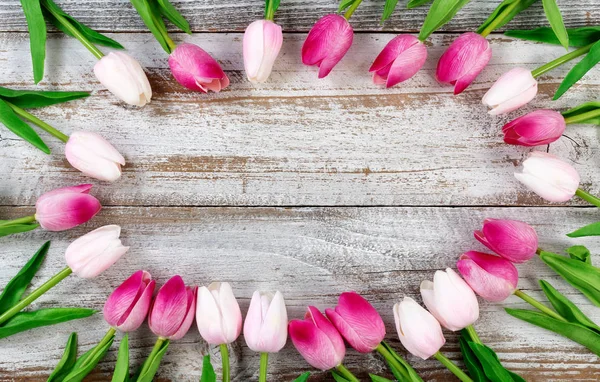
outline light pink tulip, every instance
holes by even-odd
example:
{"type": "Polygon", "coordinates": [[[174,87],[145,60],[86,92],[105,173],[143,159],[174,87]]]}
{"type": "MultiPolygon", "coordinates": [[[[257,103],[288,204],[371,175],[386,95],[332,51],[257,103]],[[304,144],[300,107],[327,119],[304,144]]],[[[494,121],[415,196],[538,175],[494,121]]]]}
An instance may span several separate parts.
{"type": "Polygon", "coordinates": [[[239,337],[242,327],[242,317],[240,308],[229,283],[214,282],[207,287],[200,287],[198,291],[196,320],[202,338],[210,344],[215,345],[228,344],[233,342],[239,337]]]}
{"type": "Polygon", "coordinates": [[[515,145],[530,146],[545,145],[553,142],[559,139],[562,135],[566,127],[565,120],[561,113],[551,110],[544,109],[535,111],[520,117],[504,125],[502,130],[504,134],[504,142],[515,145]]]}
{"type": "Polygon", "coordinates": [[[487,247],[509,261],[517,263],[523,263],[535,256],[538,245],[538,237],[536,231],[528,224],[520,221],[514,220],[485,219],[482,230],[474,232],[475,238],[487,247]]]}
{"type": "Polygon", "coordinates": [[[515,292],[518,282],[518,272],[514,265],[509,261],[501,257],[474,251],[469,251],[462,255],[457,263],[457,268],[471,288],[479,295],[488,301],[497,302],[503,301],[515,292]]]}
{"type": "Polygon", "coordinates": [[[141,270],[136,272],[121,284],[118,288],[114,290],[105,303],[103,311],[104,318],[110,326],[123,332],[129,332],[137,330],[143,323],[148,313],[150,307],[155,286],[155,281],[151,279],[151,275],[145,271],[141,270]]]}
{"type": "Polygon", "coordinates": [[[151,86],[141,65],[132,57],[122,52],[111,52],[99,60],[94,67],[94,73],[97,78],[110,92],[123,101],[129,104],[137,106],[143,106],[151,101],[152,93],[151,86]]]}
{"type": "Polygon", "coordinates": [[[475,79],[488,63],[492,56],[492,52],[489,42],[479,34],[471,32],[467,32],[459,36],[448,48],[439,59],[436,72],[436,76],[439,82],[451,84],[455,86],[454,91],[455,95],[459,94],[467,88],[475,79]]]}
{"type": "Polygon", "coordinates": [[[247,77],[252,82],[259,83],[267,80],[281,48],[283,40],[282,29],[280,26],[269,20],[257,20],[249,25],[245,32],[243,40],[243,51],[244,65],[247,77]]]}
{"type": "Polygon", "coordinates": [[[404,347],[412,354],[425,360],[436,354],[445,343],[445,341],[440,324],[433,315],[426,310],[409,297],[405,297],[401,302],[394,305],[393,310],[397,332],[400,340],[404,347]]]}
{"type": "Polygon", "coordinates": [[[217,61],[209,55],[206,51],[195,45],[186,43],[182,43],[176,47],[169,57],[168,62],[173,75],[178,82],[185,87],[191,90],[207,93],[209,90],[217,92],[225,88],[229,85],[229,80],[217,61]]]}
{"type": "Polygon", "coordinates": [[[67,248],[65,254],[66,263],[77,276],[84,278],[94,278],[112,266],[121,257],[127,252],[129,248],[122,245],[120,238],[121,227],[117,225],[107,225],[94,230],[82,236],[71,243],[67,248]]]}
{"type": "Polygon", "coordinates": [[[374,61],[369,71],[373,73],[373,82],[379,85],[383,85],[387,88],[391,87],[412,77],[419,71],[426,61],[427,55],[427,47],[413,35],[398,35],[387,44],[374,61]]]}
{"type": "Polygon", "coordinates": [[[244,324],[243,332],[246,343],[250,349],[256,352],[271,353],[278,353],[284,346],[287,339],[287,331],[288,321],[287,312],[283,296],[278,290],[274,295],[267,293],[262,293],[256,290],[252,297],[247,315],[244,324]]]}
{"type": "Polygon", "coordinates": [[[196,287],[186,286],[181,276],[177,275],[167,281],[159,290],[154,300],[149,314],[148,323],[151,330],[154,334],[162,338],[172,340],[177,340],[183,338],[188,331],[193,323],[196,305],[196,287]]]}
{"type": "Polygon", "coordinates": [[[492,86],[483,97],[482,103],[491,108],[488,114],[497,115],[508,113],[521,107],[531,101],[537,95],[538,85],[536,79],[533,77],[530,70],[523,68],[514,68],[501,76],[492,86]]]}
{"type": "Polygon", "coordinates": [[[538,151],[533,151],[523,163],[523,168],[521,172],[515,173],[515,177],[524,185],[529,189],[543,198],[551,202],[565,202],[571,199],[575,194],[579,186],[580,180],[579,174],[572,166],[553,155],[538,151]]]}
{"type": "Polygon", "coordinates": [[[479,308],[477,299],[473,291],[465,281],[452,269],[449,268],[444,271],[436,271],[433,282],[426,280],[422,282],[420,288],[423,301],[427,308],[440,323],[444,327],[452,331],[458,331],[474,323],[479,318],[479,308]]]}
{"type": "Polygon", "coordinates": [[[66,230],[87,222],[97,214],[101,208],[100,202],[94,197],[88,194],[93,186],[90,184],[83,184],[77,186],[67,187],[54,190],[46,193],[39,197],[36,203],[36,211],[35,218],[40,224],[42,228],[51,231],[59,231],[66,230]]]}
{"type": "Polygon", "coordinates": [[[341,364],[344,358],[346,349],[343,338],[331,322],[315,307],[309,306],[306,314],[304,320],[292,320],[289,324],[289,335],[294,345],[299,352],[311,366],[321,370],[329,370],[341,364]]]}
{"type": "Polygon", "coordinates": [[[72,166],[88,176],[101,180],[110,182],[118,179],[121,175],[121,166],[126,164],[123,157],[110,143],[97,133],[80,131],[71,134],[65,148],[65,154],[67,159],[72,166]]]}
{"type": "Polygon", "coordinates": [[[327,76],[338,62],[342,59],[349,49],[352,44],[353,38],[353,29],[345,18],[337,14],[329,14],[318,20],[308,34],[302,48],[302,63],[309,66],[317,65],[319,68],[318,78],[323,78],[327,76]]]}
{"type": "Polygon", "coordinates": [[[350,345],[356,350],[362,353],[368,353],[374,350],[383,340],[386,333],[385,326],[381,317],[372,305],[365,299],[355,292],[345,292],[340,295],[337,306],[333,309],[326,309],[326,314],[329,319],[350,345]]]}

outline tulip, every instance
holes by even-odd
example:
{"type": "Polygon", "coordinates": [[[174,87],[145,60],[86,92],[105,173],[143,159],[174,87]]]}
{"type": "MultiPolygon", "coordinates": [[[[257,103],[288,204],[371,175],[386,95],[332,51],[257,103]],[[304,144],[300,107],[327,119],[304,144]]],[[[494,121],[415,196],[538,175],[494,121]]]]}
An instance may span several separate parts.
{"type": "Polygon", "coordinates": [[[244,65],[247,76],[250,81],[256,83],[265,82],[268,78],[282,45],[283,40],[282,29],[280,26],[269,20],[257,20],[250,24],[246,29],[243,40],[243,51],[244,65]]]}
{"type": "Polygon", "coordinates": [[[545,145],[553,142],[559,139],[562,135],[566,127],[566,123],[564,117],[556,111],[544,109],[535,111],[520,117],[504,125],[502,130],[504,134],[504,142],[515,145],[530,146],[545,145]]]}
{"type": "Polygon", "coordinates": [[[528,69],[520,68],[514,68],[501,76],[493,85],[483,97],[482,103],[491,108],[488,114],[495,115],[504,114],[515,110],[531,101],[537,93],[538,84],[536,80],[528,69]]]}
{"type": "Polygon", "coordinates": [[[84,184],[76,186],[61,188],[46,193],[39,197],[36,203],[36,211],[35,218],[41,226],[43,228],[50,231],[59,231],[66,230],[87,222],[99,212],[101,208],[100,202],[94,197],[88,194],[93,186],[90,184],[84,184]]]}
{"type": "Polygon", "coordinates": [[[374,61],[369,71],[373,73],[373,83],[383,85],[387,88],[391,87],[412,77],[419,71],[426,61],[427,55],[427,47],[413,35],[398,35],[388,43],[374,61]]]}
{"type": "Polygon", "coordinates": [[[158,293],[154,299],[148,320],[149,327],[154,334],[164,339],[175,340],[181,339],[189,330],[193,322],[196,305],[196,287],[190,287],[185,285],[181,276],[177,275],[171,278],[159,289],[158,293]]]}
{"type": "Polygon", "coordinates": [[[525,262],[534,256],[538,247],[538,239],[536,231],[528,224],[520,221],[514,220],[485,219],[482,231],[474,231],[475,238],[487,247],[502,257],[512,262],[519,263],[525,262]]]}
{"type": "Polygon", "coordinates": [[[94,66],[94,73],[98,80],[112,93],[117,97],[128,104],[138,106],[143,106],[151,101],[152,91],[148,79],[141,65],[132,57],[122,52],[112,52],[107,55],[102,57],[94,66]]]}
{"type": "Polygon", "coordinates": [[[318,20],[308,34],[302,48],[302,61],[304,65],[311,66],[315,65],[319,67],[318,78],[323,78],[327,76],[333,68],[344,56],[352,44],[353,38],[353,29],[345,18],[336,14],[329,14],[318,20]]]}
{"type": "Polygon", "coordinates": [[[488,41],[479,34],[471,32],[467,32],[458,37],[441,56],[438,62],[436,73],[438,81],[451,84],[455,86],[454,91],[455,95],[459,94],[467,88],[485,67],[491,58],[492,52],[488,41]]]}
{"type": "Polygon", "coordinates": [[[67,159],[72,166],[86,175],[100,180],[112,182],[121,177],[121,166],[126,164],[123,157],[111,144],[98,134],[91,132],[75,132],[70,136],[65,148],[65,154],[67,159]]]}
{"type": "Polygon", "coordinates": [[[184,43],[177,46],[169,57],[168,62],[173,75],[180,84],[189,89],[206,93],[210,90],[214,92],[218,92],[229,85],[229,79],[223,71],[218,62],[205,51],[199,47],[192,44],[184,43]]]}
{"type": "Polygon", "coordinates": [[[475,251],[469,251],[462,255],[457,263],[457,268],[471,288],[479,295],[488,301],[497,302],[503,301],[515,292],[517,288],[518,278],[518,271],[512,263],[504,258],[475,251]]]}
{"type": "Polygon", "coordinates": [[[444,327],[452,331],[457,331],[473,324],[479,318],[479,308],[476,296],[473,291],[465,281],[454,271],[448,268],[446,271],[436,271],[433,282],[426,280],[422,282],[420,288],[423,301],[427,308],[440,323],[444,327]]]}
{"type": "Polygon", "coordinates": [[[445,343],[445,341],[440,324],[433,315],[426,310],[409,297],[405,297],[402,301],[394,305],[393,310],[397,332],[400,340],[404,347],[412,354],[425,360],[437,353],[445,343]]]}
{"type": "Polygon", "coordinates": [[[118,288],[114,290],[105,303],[103,311],[104,318],[110,326],[123,332],[129,332],[137,330],[142,324],[147,316],[155,286],[155,281],[151,279],[151,275],[147,272],[141,270],[136,272],[121,284],[118,288]]]}
{"type": "Polygon", "coordinates": [[[245,340],[249,348],[255,352],[270,353],[278,353],[284,346],[287,339],[287,327],[288,323],[287,312],[283,296],[278,290],[274,295],[257,291],[253,294],[243,328],[245,340]]]}

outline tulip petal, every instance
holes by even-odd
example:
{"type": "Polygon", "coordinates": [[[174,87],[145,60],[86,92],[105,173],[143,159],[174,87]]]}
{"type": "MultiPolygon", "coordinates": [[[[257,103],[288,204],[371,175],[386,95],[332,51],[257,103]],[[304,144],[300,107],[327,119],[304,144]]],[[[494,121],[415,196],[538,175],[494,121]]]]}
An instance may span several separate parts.
{"type": "Polygon", "coordinates": [[[553,155],[537,151],[533,151],[530,155],[523,163],[523,167],[522,172],[515,173],[515,177],[528,188],[545,199],[552,202],[565,202],[571,199],[575,193],[579,185],[580,179],[579,175],[573,167],[553,155]]]}
{"type": "Polygon", "coordinates": [[[439,323],[435,317],[409,297],[405,297],[401,303],[394,304],[394,314],[396,326],[400,341],[407,350],[414,355],[423,359],[427,359],[434,355],[444,345],[445,340],[439,323]]]}
{"type": "Polygon", "coordinates": [[[44,229],[51,231],[59,231],[66,230],[87,222],[99,212],[101,208],[100,202],[93,196],[83,193],[74,193],[69,192],[57,194],[47,195],[39,199],[36,204],[36,219],[44,229]]]}
{"type": "Polygon", "coordinates": [[[146,272],[141,270],[136,272],[120,285],[108,298],[104,306],[103,311],[104,318],[110,325],[114,327],[118,326],[123,317],[131,308],[136,300],[143,291],[145,284],[143,280],[146,275],[150,275],[146,272]]]}
{"type": "Polygon", "coordinates": [[[245,69],[248,79],[252,82],[263,82],[267,80],[270,74],[275,61],[279,53],[283,40],[282,30],[280,26],[268,20],[257,20],[249,25],[245,32],[243,42],[243,52],[245,69]]]}
{"type": "Polygon", "coordinates": [[[168,280],[160,289],[154,300],[149,317],[149,326],[153,333],[161,337],[168,338],[177,332],[185,318],[187,313],[188,299],[188,294],[183,279],[177,275],[168,280]]]}
{"type": "Polygon", "coordinates": [[[218,296],[218,304],[220,308],[222,317],[222,324],[223,332],[228,343],[234,342],[240,336],[242,325],[242,317],[240,308],[229,283],[218,283],[220,284],[218,296]]]}
{"type": "Polygon", "coordinates": [[[457,267],[471,288],[479,295],[488,301],[497,302],[503,301],[515,292],[518,279],[518,272],[512,263],[500,257],[471,251],[462,255],[457,263],[457,267]]]}
{"type": "Polygon", "coordinates": [[[345,18],[336,14],[329,14],[318,20],[310,31],[302,48],[302,62],[306,65],[310,66],[315,65],[319,65],[319,72],[318,77],[323,78],[327,76],[333,68],[343,57],[349,49],[352,43],[353,37],[353,32],[352,28],[345,18]]]}
{"type": "Polygon", "coordinates": [[[386,85],[387,88],[391,87],[412,77],[421,69],[425,62],[427,57],[427,50],[424,44],[418,42],[410,47],[398,56],[389,69],[386,85]]]}
{"type": "Polygon", "coordinates": [[[113,181],[117,179],[121,176],[121,169],[120,165],[125,165],[125,161],[123,157],[111,144],[98,134],[91,132],[76,132],[72,133],[65,147],[65,155],[70,164],[75,168],[87,175],[100,180],[109,181],[113,181]]]}
{"type": "Polygon", "coordinates": [[[277,291],[271,301],[266,312],[263,316],[263,322],[260,329],[260,337],[262,352],[276,353],[284,347],[287,339],[288,317],[285,302],[282,294],[278,291],[277,291]]]}
{"type": "Polygon", "coordinates": [[[45,193],[38,198],[36,203],[36,207],[46,199],[50,198],[54,196],[63,194],[74,193],[89,194],[93,185],[91,184],[81,184],[81,185],[66,187],[53,190],[45,193]]]}
{"type": "Polygon", "coordinates": [[[171,340],[177,340],[183,338],[190,328],[193,323],[194,317],[196,313],[196,297],[197,287],[186,287],[187,297],[186,313],[184,318],[176,332],[172,334],[169,338],[171,340]]]}
{"type": "Polygon", "coordinates": [[[216,60],[200,47],[192,44],[182,43],[170,54],[168,62],[173,75],[178,82],[185,87],[192,90],[204,92],[211,90],[217,92],[221,90],[229,85],[229,80],[216,60]]]}
{"type": "Polygon", "coordinates": [[[149,82],[143,69],[139,63],[130,56],[122,52],[111,52],[100,59],[94,66],[94,73],[98,80],[112,93],[120,99],[129,104],[137,106],[143,106],[151,100],[152,92],[149,82]]]}
{"type": "Polygon", "coordinates": [[[507,220],[485,219],[483,230],[475,232],[475,238],[492,250],[501,256],[513,262],[520,263],[524,262],[535,256],[538,245],[538,239],[537,234],[533,228],[524,222],[513,220],[507,220]]]}
{"type": "Polygon", "coordinates": [[[119,322],[117,328],[122,332],[131,332],[137,330],[143,323],[149,311],[152,302],[152,298],[156,283],[153,279],[146,286],[136,301],[129,312],[127,312],[119,322]]]}
{"type": "Polygon", "coordinates": [[[530,102],[537,95],[538,87],[537,82],[522,93],[491,109],[487,114],[494,115],[499,115],[508,113],[513,111],[530,102]]]}

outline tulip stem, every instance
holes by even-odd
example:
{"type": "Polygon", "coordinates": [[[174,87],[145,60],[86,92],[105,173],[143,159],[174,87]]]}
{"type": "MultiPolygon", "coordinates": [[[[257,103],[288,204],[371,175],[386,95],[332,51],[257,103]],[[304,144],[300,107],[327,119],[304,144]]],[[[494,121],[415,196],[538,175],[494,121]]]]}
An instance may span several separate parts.
{"type": "Polygon", "coordinates": [[[259,382],[266,382],[267,380],[268,357],[268,353],[264,352],[260,354],[260,367],[259,382]]]}
{"type": "Polygon", "coordinates": [[[600,116],[600,109],[596,109],[588,112],[577,115],[570,117],[565,118],[565,123],[568,124],[572,124],[581,122],[585,122],[587,120],[600,116]]]}
{"type": "Polygon", "coordinates": [[[344,15],[345,20],[349,20],[351,16],[352,16],[354,12],[358,7],[361,4],[362,0],[355,0],[352,4],[347,10],[344,15]]]}
{"type": "Polygon", "coordinates": [[[53,127],[21,108],[9,102],[5,101],[14,112],[21,117],[25,119],[38,126],[55,137],[66,143],[68,141],[69,137],[53,127]]]}
{"type": "Polygon", "coordinates": [[[435,358],[440,362],[447,368],[457,377],[464,382],[474,382],[470,377],[459,368],[453,362],[440,352],[434,353],[435,358]]]}
{"type": "Polygon", "coordinates": [[[334,368],[346,379],[351,382],[360,382],[358,378],[353,375],[343,364],[340,364],[334,368]]]}
{"type": "Polygon", "coordinates": [[[551,317],[564,322],[568,321],[560,315],[532,297],[522,291],[518,289],[514,293],[515,295],[539,310],[551,317]]]}
{"type": "Polygon", "coordinates": [[[468,325],[465,329],[471,338],[472,342],[479,344],[483,344],[477,333],[472,325],[468,325]]]}
{"type": "Polygon", "coordinates": [[[536,78],[545,73],[571,60],[589,52],[591,48],[595,43],[590,44],[577,49],[558,58],[536,69],[531,72],[533,77],[536,78]]]}
{"type": "Polygon", "coordinates": [[[391,352],[381,343],[374,349],[379,352],[386,360],[390,365],[403,375],[406,380],[410,380],[410,376],[403,365],[401,365],[391,352]]]}
{"type": "Polygon", "coordinates": [[[67,267],[61,271],[54,276],[15,305],[1,315],[0,316],[0,325],[4,323],[14,316],[50,289],[56,285],[71,274],[72,270],[68,267],[67,267]]]}
{"type": "Polygon", "coordinates": [[[519,5],[520,1],[515,1],[510,5],[491,22],[480,34],[481,36],[485,38],[503,22],[518,5],[519,5]]]}
{"type": "Polygon", "coordinates": [[[81,366],[81,368],[85,367],[89,362],[90,361],[94,361],[95,357],[100,350],[109,342],[114,338],[116,331],[115,329],[111,327],[107,332],[103,338],[91,351],[81,366]]]}
{"type": "Polygon", "coordinates": [[[579,188],[576,191],[575,195],[576,195],[588,202],[597,207],[600,207],[600,198],[590,194],[583,190],[579,188]]]}
{"type": "Polygon", "coordinates": [[[222,381],[225,382],[229,382],[230,380],[230,367],[229,354],[227,346],[227,344],[221,344],[220,347],[221,356],[222,360],[222,381]]]}
{"type": "Polygon", "coordinates": [[[35,215],[32,215],[28,216],[11,220],[8,220],[0,222],[0,226],[12,225],[21,224],[26,224],[31,223],[36,221],[35,215]]]}

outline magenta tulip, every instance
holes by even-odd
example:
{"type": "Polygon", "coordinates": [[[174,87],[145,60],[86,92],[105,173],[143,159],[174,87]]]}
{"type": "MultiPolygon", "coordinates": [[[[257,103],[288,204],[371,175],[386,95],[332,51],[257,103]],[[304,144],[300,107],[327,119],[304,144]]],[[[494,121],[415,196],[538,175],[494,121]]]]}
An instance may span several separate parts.
{"type": "Polygon", "coordinates": [[[423,359],[427,359],[436,354],[445,343],[445,341],[440,324],[433,315],[426,310],[409,297],[405,297],[401,302],[394,305],[393,310],[397,332],[400,340],[404,347],[412,354],[423,359]]]}
{"type": "Polygon", "coordinates": [[[462,255],[457,263],[457,268],[471,288],[480,296],[488,301],[499,302],[504,300],[514,293],[517,287],[518,279],[518,272],[514,265],[509,261],[501,257],[474,251],[469,251],[462,255]]]}
{"type": "Polygon", "coordinates": [[[91,132],[79,131],[71,134],[65,146],[65,156],[71,165],[86,175],[100,180],[112,182],[118,179],[121,175],[121,166],[125,164],[125,159],[110,143],[97,133],[91,132]]]}
{"type": "Polygon", "coordinates": [[[436,74],[438,81],[454,85],[454,95],[459,94],[467,88],[485,67],[491,58],[492,52],[489,42],[479,34],[471,32],[467,32],[458,37],[443,54],[440,58],[437,67],[436,74]]]}
{"type": "Polygon", "coordinates": [[[168,62],[173,75],[178,82],[185,87],[191,90],[207,93],[209,90],[217,92],[225,88],[229,85],[229,80],[216,60],[201,48],[195,45],[186,43],[182,43],[176,47],[169,57],[168,62]]]}
{"type": "Polygon", "coordinates": [[[243,51],[244,65],[247,77],[252,82],[259,83],[267,80],[281,48],[283,40],[282,27],[269,20],[257,20],[249,25],[244,33],[243,44],[243,51]]]}
{"type": "Polygon", "coordinates": [[[100,202],[94,197],[88,194],[92,188],[92,184],[82,184],[82,185],[57,189],[46,193],[39,197],[36,203],[36,211],[35,218],[44,229],[51,231],[59,231],[66,230],[87,222],[99,212],[101,208],[100,202]]]}
{"type": "Polygon", "coordinates": [[[508,113],[521,107],[531,101],[537,95],[538,85],[530,70],[523,68],[515,68],[503,74],[503,75],[495,82],[482,99],[482,103],[491,108],[488,114],[497,115],[508,113]]]}
{"type": "Polygon", "coordinates": [[[148,322],[150,328],[153,333],[161,338],[172,340],[181,339],[189,330],[193,322],[195,313],[196,301],[196,287],[190,287],[185,285],[181,276],[177,275],[170,279],[159,289],[158,293],[154,299],[149,315],[148,322]]]}
{"type": "Polygon", "coordinates": [[[474,232],[475,238],[491,250],[495,252],[502,257],[512,262],[518,263],[522,263],[527,261],[535,255],[538,247],[538,237],[536,231],[529,225],[521,221],[511,220],[485,219],[482,230],[474,232]]]}
{"type": "Polygon", "coordinates": [[[426,61],[427,55],[427,47],[413,35],[398,35],[388,43],[374,61],[369,71],[373,73],[373,83],[383,85],[387,88],[391,87],[412,77],[419,71],[426,61]]]}
{"type": "Polygon", "coordinates": [[[551,110],[544,109],[535,111],[520,117],[504,125],[502,130],[504,134],[504,141],[509,144],[528,146],[546,145],[559,139],[562,135],[566,127],[566,123],[564,118],[561,113],[551,110]]]}
{"type": "Polygon", "coordinates": [[[126,280],[110,295],[105,304],[103,310],[104,318],[110,326],[123,332],[129,332],[134,331],[140,327],[146,318],[151,303],[155,285],[155,281],[151,279],[151,275],[145,271],[141,270],[136,272],[126,280]]]}
{"type": "Polygon", "coordinates": [[[318,78],[323,78],[327,76],[338,62],[342,59],[349,49],[352,44],[353,38],[353,29],[345,18],[336,14],[331,14],[321,17],[309,32],[302,48],[302,63],[309,66],[317,65],[319,68],[318,78]]]}
{"type": "Polygon", "coordinates": [[[368,353],[376,349],[383,340],[386,334],[384,322],[379,314],[375,309],[368,301],[358,294],[354,292],[345,292],[340,295],[337,306],[333,309],[326,309],[326,314],[331,322],[353,348],[362,353],[368,353]]]}

